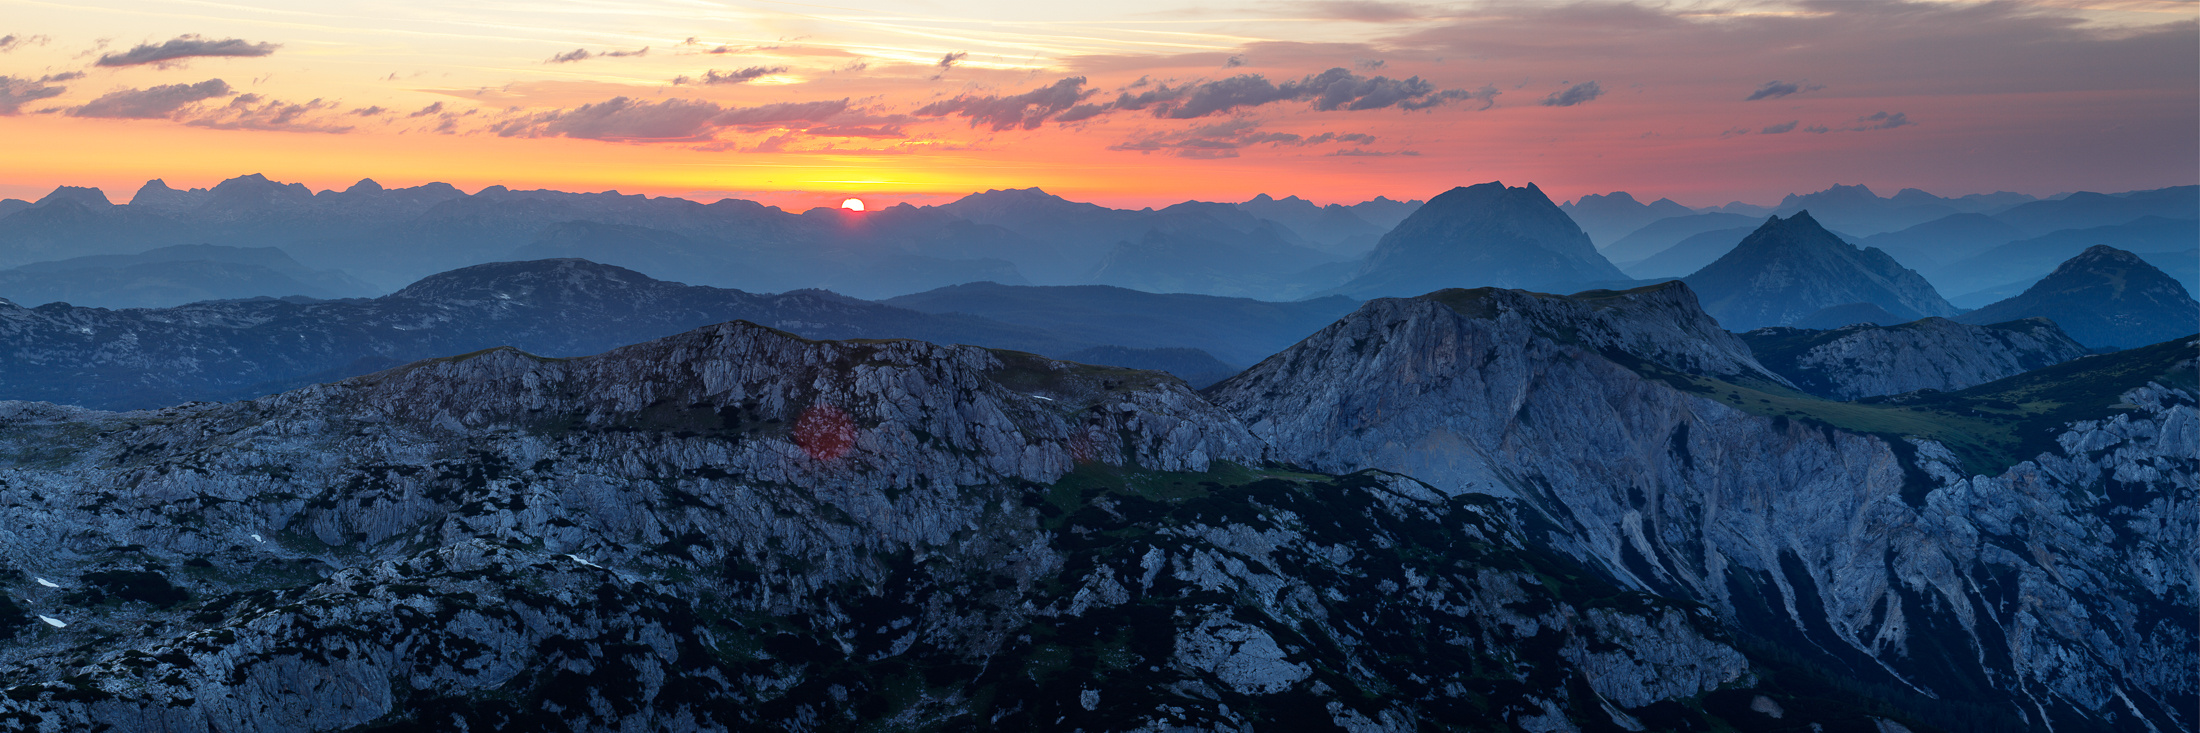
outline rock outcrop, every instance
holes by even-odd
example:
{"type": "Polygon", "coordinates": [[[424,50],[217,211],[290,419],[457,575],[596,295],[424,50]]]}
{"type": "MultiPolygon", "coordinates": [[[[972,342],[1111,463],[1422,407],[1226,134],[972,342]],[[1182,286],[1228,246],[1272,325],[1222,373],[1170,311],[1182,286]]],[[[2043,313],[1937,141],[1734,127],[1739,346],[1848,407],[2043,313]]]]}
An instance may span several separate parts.
{"type": "MultiPolygon", "coordinates": [[[[1576,730],[1585,725],[1716,727],[1760,696],[1824,695],[1758,684],[1749,661],[1699,609],[1610,585],[1575,564],[1527,550],[1525,529],[1507,505],[1376,471],[1329,477],[1260,464],[1268,449],[1233,418],[1162,374],[1064,364],[1022,354],[903,341],[818,342],[735,322],[586,358],[549,360],[505,348],[436,360],[246,402],[115,414],[29,403],[0,403],[0,599],[0,719],[22,730],[291,731],[368,729],[825,730],[859,726],[1229,730],[1322,724],[1358,731],[1494,725],[1525,730],[1576,730]]],[[[1830,723],[1870,726],[1865,704],[1818,709],[1830,723]]]]}
{"type": "Polygon", "coordinates": [[[2196,579],[2188,560],[2200,466],[2191,449],[2200,438],[2191,346],[2096,358],[2056,366],[2057,376],[2006,394],[1955,393],[1934,406],[1843,405],[1696,376],[1674,356],[1653,350],[1618,352],[1535,321],[1501,299],[1457,307],[1436,296],[1371,301],[1349,318],[1208,391],[1287,461],[1326,472],[1378,468],[1415,475],[1444,493],[1517,496],[1538,516],[1538,543],[1596,568],[1624,586],[1705,603],[1751,648],[1776,648],[1791,663],[1863,685],[1938,725],[2030,729],[2191,729],[2200,681],[2161,655],[2195,644],[2196,579]],[[1998,431],[2010,437],[1996,453],[1976,442],[1998,431]]]}
{"type": "Polygon", "coordinates": [[[1922,390],[1955,391],[2056,364],[2085,355],[2088,350],[2047,319],[2035,318],[1983,326],[1968,325],[1942,318],[1928,318],[1897,325],[1856,324],[1828,330],[1770,327],[1741,334],[1760,362],[1801,389],[1816,396],[1843,401],[1922,390]]]}

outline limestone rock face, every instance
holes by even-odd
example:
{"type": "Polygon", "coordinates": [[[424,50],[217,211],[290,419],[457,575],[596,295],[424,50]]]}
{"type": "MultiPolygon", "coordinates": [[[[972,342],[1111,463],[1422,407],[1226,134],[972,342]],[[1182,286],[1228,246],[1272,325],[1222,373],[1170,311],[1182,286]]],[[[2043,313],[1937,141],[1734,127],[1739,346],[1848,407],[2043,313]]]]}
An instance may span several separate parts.
{"type": "Polygon", "coordinates": [[[1897,325],[1856,324],[1828,330],[1770,327],[1741,334],[1763,364],[1787,377],[1796,387],[1815,395],[1841,401],[1927,389],[1945,391],[1958,390],[2074,359],[2088,351],[2046,318],[2032,318],[1987,326],[1969,325],[1942,318],[1928,318],[1897,325]]]}
{"type": "Polygon", "coordinates": [[[23,730],[274,731],[375,729],[835,730],[885,721],[896,727],[1234,730],[1321,721],[1356,730],[1475,724],[1557,729],[1699,695],[1753,696],[1751,665],[1704,612],[1610,585],[1578,566],[1533,552],[1511,507],[1482,497],[1450,497],[1398,474],[1317,475],[1261,464],[1269,449],[1231,416],[1164,374],[1059,363],[1019,353],[901,341],[817,342],[737,321],[591,357],[552,360],[504,348],[440,359],[246,402],[115,414],[39,403],[0,402],[0,669],[0,720],[23,730]]]}
{"type": "Polygon", "coordinates": [[[2190,388],[2145,387],[2126,394],[2112,419],[2066,425],[2056,446],[1995,475],[1966,475],[1948,449],[1930,440],[1897,440],[1836,429],[1763,392],[1689,375],[1677,356],[1651,348],[1619,354],[1564,329],[1538,328],[1513,307],[1459,307],[1418,299],[1371,301],[1353,315],[1208,392],[1288,461],[1327,472],[1377,468],[1413,475],[1450,494],[1518,496],[1548,528],[1535,539],[1632,587],[1705,603],[1742,637],[1814,657],[1828,669],[1941,700],[1965,700],[2000,711],[2002,724],[2039,730],[2069,726],[2190,729],[2199,680],[2159,655],[2195,644],[2196,576],[2189,558],[2196,529],[2196,408],[2190,388]]]}

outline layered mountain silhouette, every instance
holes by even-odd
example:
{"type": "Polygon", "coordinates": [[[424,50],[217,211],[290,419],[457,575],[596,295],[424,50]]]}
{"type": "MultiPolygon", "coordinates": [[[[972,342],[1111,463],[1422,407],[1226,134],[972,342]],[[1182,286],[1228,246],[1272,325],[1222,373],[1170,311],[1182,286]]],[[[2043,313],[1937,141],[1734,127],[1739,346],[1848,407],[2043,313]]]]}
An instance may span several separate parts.
{"type": "Polygon", "coordinates": [[[1737,244],[1755,230],[1753,226],[1710,231],[1692,235],[1643,260],[1622,266],[1623,271],[1635,278],[1681,277],[1694,272],[1732,251],[1737,244]]]}
{"type": "Polygon", "coordinates": [[[1190,294],[1159,294],[1106,286],[1012,286],[995,283],[971,283],[888,299],[885,304],[931,314],[966,314],[1040,330],[1069,340],[1136,348],[1196,346],[1231,364],[1250,365],[1305,337],[1357,307],[1356,301],[1336,295],[1288,303],[1190,294]]]}
{"type": "MultiPolygon", "coordinates": [[[[263,299],[201,302],[172,308],[117,311],[55,303],[30,309],[0,301],[0,397],[117,409],[148,408],[188,401],[235,399],[370,372],[412,360],[512,345],[546,357],[587,355],[713,323],[741,319],[813,338],[912,338],[1077,357],[1089,361],[1123,360],[1134,366],[1170,370],[1202,383],[1223,377],[1230,364],[1192,351],[1212,345],[1238,364],[1250,363],[1310,332],[1352,306],[1342,298],[1290,304],[1184,295],[1164,296],[1100,288],[1158,302],[1139,307],[1063,303],[1060,309],[1027,311],[1053,330],[955,312],[926,313],[810,289],[772,295],[660,281],[624,268],[571,259],[486,264],[440,273],[380,298],[328,301],[263,299]],[[1221,314],[1248,315],[1243,325],[1221,314]],[[1197,307],[1175,308],[1188,300],[1202,301],[1197,307]]],[[[985,310],[980,297],[954,300],[968,310],[985,310]]]]}
{"type": "Polygon", "coordinates": [[[1559,207],[1583,229],[1598,248],[1610,247],[1617,240],[1651,223],[1664,219],[1695,214],[1694,210],[1665,198],[1648,203],[1641,202],[1627,192],[1615,192],[1608,194],[1589,194],[1559,207]]]}
{"type": "Polygon", "coordinates": [[[1965,294],[2010,283],[2034,281],[2092,246],[2103,245],[2126,251],[2145,254],[2167,253],[2191,249],[2200,241],[2200,220],[2149,216],[2118,224],[2078,229],[2067,229],[2004,243],[1950,263],[1928,273],[1928,278],[1946,293],[1965,294]]]}
{"type": "Polygon", "coordinates": [[[1719,212],[1672,217],[1655,221],[1625,235],[1603,249],[1602,253],[1611,261],[1623,267],[1639,262],[1669,249],[1688,238],[1708,232],[1739,228],[1753,228],[1763,223],[1765,217],[1719,212]]]}
{"type": "Polygon", "coordinates": [[[75,305],[114,308],[156,308],[206,300],[296,296],[318,299],[361,297],[377,294],[375,288],[340,271],[308,269],[273,247],[242,248],[213,245],[175,245],[132,255],[97,255],[28,264],[0,272],[0,296],[22,304],[65,302],[75,305]]]}
{"type": "Polygon", "coordinates": [[[1958,322],[1981,324],[2035,317],[2050,318],[2077,341],[2093,348],[2130,348],[2152,344],[2200,332],[2200,305],[2181,284],[2133,253],[2098,244],[2072,258],[2019,295],[1958,316],[1958,322]]]}
{"type": "Polygon", "coordinates": [[[1235,206],[1251,215],[1276,222],[1292,229],[1312,247],[1337,256],[1357,258],[1373,248],[1381,236],[1423,203],[1419,201],[1398,202],[1381,196],[1355,205],[1333,204],[1319,206],[1293,195],[1278,200],[1264,193],[1235,206]]]}
{"type": "Polygon", "coordinates": [[[1683,279],[1700,294],[1704,308],[1727,328],[1738,332],[1766,326],[1786,325],[1831,306],[1853,303],[1873,303],[1903,322],[1929,316],[1953,316],[1957,312],[1920,276],[1877,249],[1853,247],[1820,225],[1808,212],[1799,212],[1784,219],[1774,216],[1743,240],[1731,252],[1683,279]]]}
{"type": "Polygon", "coordinates": [[[1453,189],[1435,197],[1385,235],[1363,263],[1355,277],[1332,292],[1360,298],[1419,294],[1447,287],[1547,287],[1578,283],[1624,280],[1626,276],[1597,252],[1587,235],[1536,186],[1506,187],[1500,181],[1453,189]]]}

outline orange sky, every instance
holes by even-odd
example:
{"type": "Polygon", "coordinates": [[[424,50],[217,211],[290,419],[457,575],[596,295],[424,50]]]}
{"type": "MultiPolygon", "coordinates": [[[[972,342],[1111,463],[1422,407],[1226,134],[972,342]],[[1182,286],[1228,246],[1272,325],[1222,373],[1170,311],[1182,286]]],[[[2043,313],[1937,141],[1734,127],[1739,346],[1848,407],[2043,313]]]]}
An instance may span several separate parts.
{"type": "Polygon", "coordinates": [[[754,199],[799,209],[845,198],[923,203],[987,188],[1030,186],[1119,206],[1295,194],[1322,202],[1427,197],[1454,185],[1491,180],[1539,183],[1557,199],[1621,189],[1702,206],[1861,182],[1887,194],[1910,185],[1946,195],[1991,191],[2128,190],[2200,180],[2200,13],[2191,2],[1882,3],[1828,2],[1410,4],[1317,2],[1206,6],[1141,1],[1085,10],[1038,3],[900,3],[877,7],[625,0],[554,4],[343,3],[0,1],[0,135],[0,196],[35,198],[58,184],[97,185],[121,201],[149,177],[187,188],[250,172],[322,189],[369,177],[391,187],[440,180],[471,190],[490,185],[754,199]],[[1121,96],[1156,93],[1153,104],[1116,104],[1121,96]]]}

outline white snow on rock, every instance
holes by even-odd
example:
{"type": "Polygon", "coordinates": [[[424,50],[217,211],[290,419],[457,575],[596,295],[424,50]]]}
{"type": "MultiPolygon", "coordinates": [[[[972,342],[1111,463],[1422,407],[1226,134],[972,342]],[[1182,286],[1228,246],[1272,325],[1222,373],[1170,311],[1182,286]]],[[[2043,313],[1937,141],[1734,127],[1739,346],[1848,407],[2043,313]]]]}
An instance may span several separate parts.
{"type": "Polygon", "coordinates": [[[60,588],[61,586],[44,578],[34,576],[34,578],[39,585],[50,588],[60,588]]]}
{"type": "Polygon", "coordinates": [[[56,628],[63,628],[70,625],[66,622],[49,616],[39,615],[38,618],[49,625],[56,628]]]}

